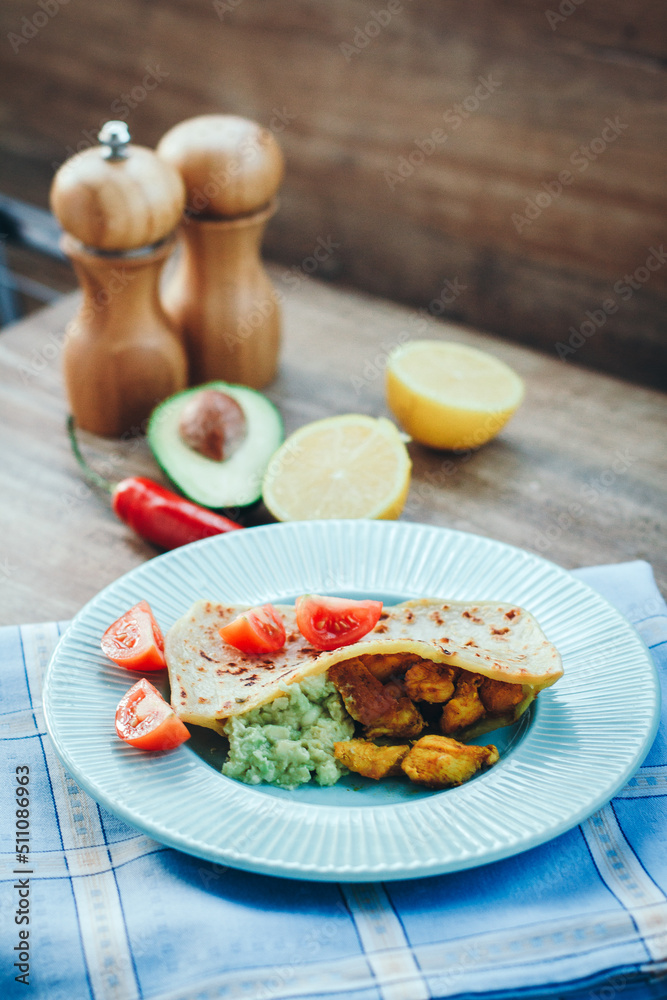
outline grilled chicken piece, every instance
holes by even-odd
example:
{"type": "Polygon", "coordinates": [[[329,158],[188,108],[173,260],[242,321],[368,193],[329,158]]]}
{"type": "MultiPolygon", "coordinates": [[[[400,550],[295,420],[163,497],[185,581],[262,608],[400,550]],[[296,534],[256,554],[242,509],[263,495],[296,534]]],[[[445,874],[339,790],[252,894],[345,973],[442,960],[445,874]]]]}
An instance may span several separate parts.
{"type": "Polygon", "coordinates": [[[363,655],[359,658],[371,673],[382,682],[387,681],[393,674],[402,673],[421,659],[416,654],[400,653],[397,654],[367,654],[363,655]]]}
{"type": "Polygon", "coordinates": [[[455,668],[429,661],[424,660],[409,668],[405,676],[405,688],[408,695],[415,701],[424,701],[432,703],[445,703],[454,695],[456,677],[458,672],[455,668]]]}
{"type": "Polygon", "coordinates": [[[368,669],[359,658],[352,658],[330,666],[328,677],[338,689],[347,710],[353,719],[365,725],[372,724],[395,709],[396,699],[368,669]]]}
{"type": "Polygon", "coordinates": [[[384,690],[394,699],[391,709],[375,720],[372,725],[366,727],[364,733],[365,737],[370,740],[383,736],[402,738],[411,738],[417,736],[424,727],[425,723],[418,709],[404,693],[402,688],[397,682],[390,682],[384,685],[384,690]]]}
{"type": "Polygon", "coordinates": [[[484,705],[480,699],[478,688],[484,679],[481,675],[465,671],[462,671],[456,682],[454,695],[443,709],[440,726],[442,733],[450,735],[473,724],[484,716],[486,712],[484,705]]]}
{"type": "Polygon", "coordinates": [[[482,703],[487,711],[491,714],[503,714],[511,710],[522,701],[524,694],[522,685],[510,683],[484,678],[479,687],[479,695],[482,703]]]}
{"type": "Polygon", "coordinates": [[[417,708],[408,698],[404,697],[395,703],[395,708],[382,716],[364,730],[365,737],[371,740],[383,736],[387,736],[399,738],[412,738],[418,735],[424,727],[425,722],[417,708]]]}
{"type": "Polygon", "coordinates": [[[335,742],[333,748],[335,757],[345,765],[351,771],[376,780],[401,774],[401,762],[411,748],[407,745],[381,747],[362,739],[354,739],[349,741],[335,742]]]}
{"type": "Polygon", "coordinates": [[[429,735],[418,740],[401,762],[401,768],[412,781],[433,788],[442,788],[460,785],[470,779],[484,766],[490,766],[498,761],[499,755],[496,746],[466,746],[451,738],[435,735],[429,735]]]}

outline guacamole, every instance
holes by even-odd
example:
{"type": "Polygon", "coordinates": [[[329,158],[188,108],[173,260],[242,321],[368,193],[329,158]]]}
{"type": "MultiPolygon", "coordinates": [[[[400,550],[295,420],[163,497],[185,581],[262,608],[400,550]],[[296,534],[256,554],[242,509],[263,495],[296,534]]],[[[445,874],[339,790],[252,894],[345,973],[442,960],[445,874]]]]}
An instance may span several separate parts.
{"type": "Polygon", "coordinates": [[[223,775],[251,784],[267,783],[291,790],[313,778],[319,785],[332,786],[347,769],[333,756],[333,742],[348,740],[354,735],[354,722],[348,714],[334,685],[322,674],[283,687],[283,694],[269,703],[239,716],[230,717],[223,728],[231,744],[228,757],[222,768],[223,775]]]}

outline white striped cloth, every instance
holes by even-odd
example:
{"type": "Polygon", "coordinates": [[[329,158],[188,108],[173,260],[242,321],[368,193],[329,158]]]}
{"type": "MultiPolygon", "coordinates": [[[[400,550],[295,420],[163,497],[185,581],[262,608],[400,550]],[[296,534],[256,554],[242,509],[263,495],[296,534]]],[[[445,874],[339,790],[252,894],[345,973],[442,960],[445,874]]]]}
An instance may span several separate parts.
{"type": "MultiPolygon", "coordinates": [[[[426,1000],[430,998],[571,998],[591,1000],[658,1000],[667,998],[667,735],[664,722],[645,763],[618,796],[579,827],[540,847],[504,861],[455,874],[413,881],[343,885],[280,880],[229,869],[178,853],[142,835],[96,804],[66,773],[50,745],[41,710],[41,678],[63,626],[48,624],[0,629],[1,840],[0,996],[52,1000],[271,1000],[345,998],[352,1000],[426,1000]],[[27,867],[15,859],[15,774],[20,766],[30,767],[30,853],[27,867]],[[29,986],[20,980],[26,937],[20,938],[19,888],[30,878],[29,986]]],[[[660,672],[667,675],[667,610],[645,562],[578,570],[576,574],[613,602],[636,626],[651,649],[660,672]]]]}

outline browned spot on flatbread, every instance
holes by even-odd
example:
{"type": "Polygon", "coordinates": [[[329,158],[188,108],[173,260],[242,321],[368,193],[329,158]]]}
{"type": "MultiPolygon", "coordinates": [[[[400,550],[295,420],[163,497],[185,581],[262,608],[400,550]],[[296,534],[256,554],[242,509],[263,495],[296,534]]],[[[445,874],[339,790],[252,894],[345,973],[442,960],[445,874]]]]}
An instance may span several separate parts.
{"type": "Polygon", "coordinates": [[[204,650],[200,649],[199,651],[199,655],[203,658],[210,662],[215,662],[214,658],[208,655],[204,650]]]}
{"type": "Polygon", "coordinates": [[[375,627],[373,631],[380,634],[386,633],[388,631],[388,627],[386,624],[379,622],[375,627]]]}
{"type": "Polygon", "coordinates": [[[383,611],[380,615],[380,621],[384,621],[389,618],[389,614],[388,613],[383,611]]]}
{"type": "Polygon", "coordinates": [[[198,702],[202,704],[210,702],[209,701],[209,699],[204,697],[199,697],[198,700],[198,702]]]}
{"type": "Polygon", "coordinates": [[[510,629],[506,627],[499,629],[491,627],[491,634],[496,635],[503,635],[509,633],[510,629]]]}
{"type": "Polygon", "coordinates": [[[482,619],[481,619],[470,612],[466,610],[462,613],[462,617],[463,617],[474,622],[478,624],[482,624],[482,619]]]}
{"type": "Polygon", "coordinates": [[[520,609],[511,609],[510,611],[506,612],[505,616],[508,620],[512,620],[516,617],[518,617],[520,613],[520,609]]]}
{"type": "Polygon", "coordinates": [[[414,615],[412,611],[410,610],[406,610],[404,616],[404,620],[409,623],[413,621],[414,619],[414,615]]]}
{"type": "Polygon", "coordinates": [[[439,611],[433,610],[429,615],[430,619],[434,621],[438,625],[444,624],[443,619],[439,611]]]}
{"type": "Polygon", "coordinates": [[[467,647],[477,647],[478,644],[473,640],[471,639],[464,644],[467,647]]]}

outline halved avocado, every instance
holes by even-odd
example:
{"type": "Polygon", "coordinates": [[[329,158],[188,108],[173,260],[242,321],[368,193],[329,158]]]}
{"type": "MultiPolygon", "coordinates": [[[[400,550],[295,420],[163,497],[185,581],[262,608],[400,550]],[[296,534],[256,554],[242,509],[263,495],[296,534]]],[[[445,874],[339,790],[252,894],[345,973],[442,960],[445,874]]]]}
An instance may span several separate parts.
{"type": "Polygon", "coordinates": [[[157,406],[151,415],[147,431],[147,439],[155,458],[169,479],[190,499],[199,504],[213,509],[249,506],[260,499],[263,475],[271,457],[283,441],[284,431],[282,417],[272,402],[264,395],[245,386],[215,381],[186,390],[170,397],[157,406]],[[184,407],[191,402],[195,394],[212,389],[221,392],[235,400],[243,411],[246,422],[246,434],[229,458],[218,461],[207,457],[185,443],[178,428],[184,407]]]}

